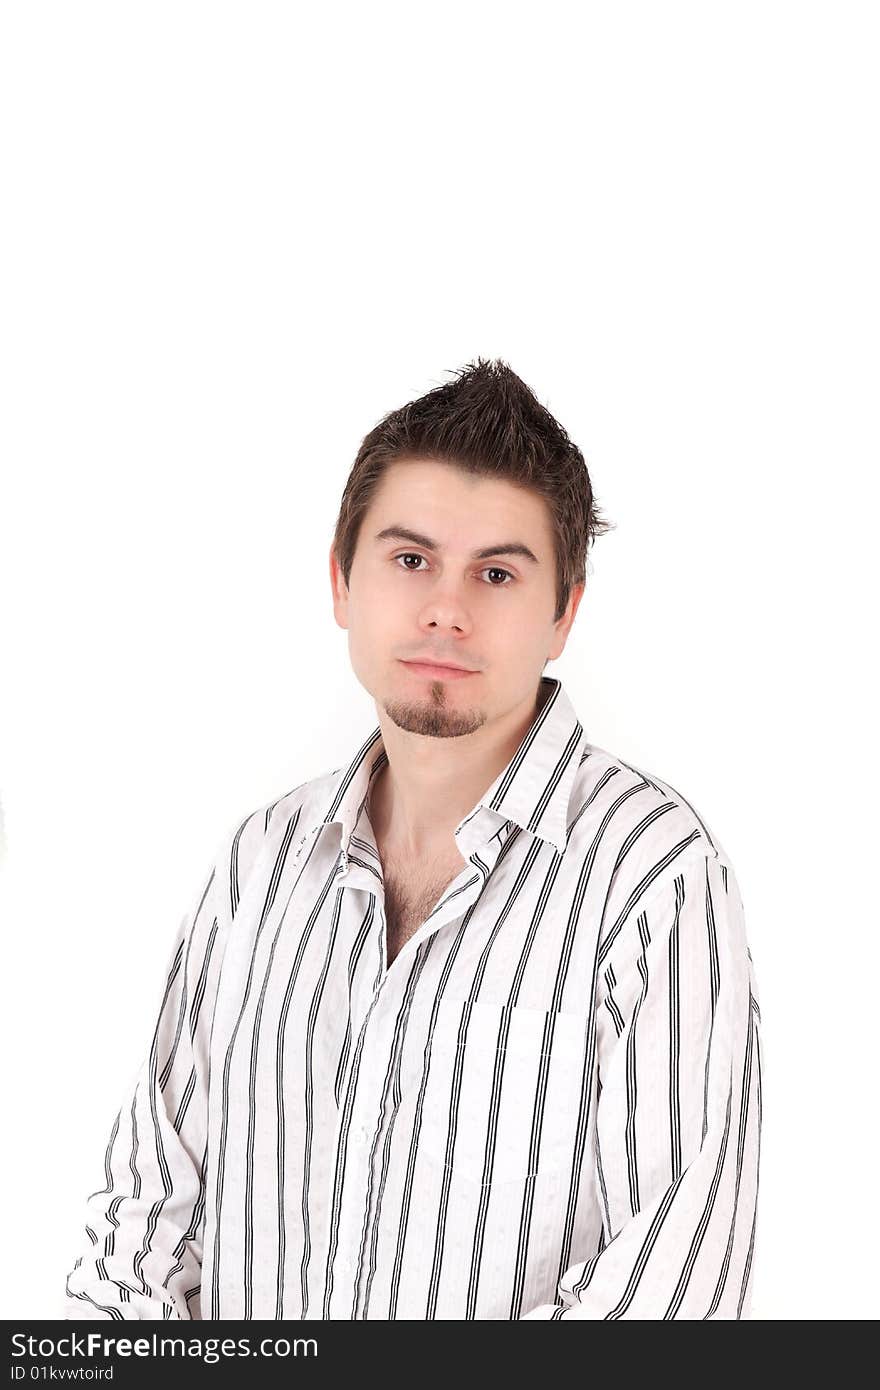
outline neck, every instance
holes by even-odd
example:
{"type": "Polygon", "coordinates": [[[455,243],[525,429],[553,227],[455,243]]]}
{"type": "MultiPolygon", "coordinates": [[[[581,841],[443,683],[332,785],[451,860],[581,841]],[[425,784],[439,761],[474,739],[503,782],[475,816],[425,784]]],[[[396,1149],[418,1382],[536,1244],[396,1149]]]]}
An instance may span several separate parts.
{"type": "Polygon", "coordinates": [[[540,686],[538,694],[529,697],[499,719],[488,721],[474,733],[454,738],[431,738],[402,731],[380,710],[380,722],[388,763],[373,781],[367,810],[377,845],[409,858],[425,857],[454,849],[454,830],[513,757],[539,711],[544,688],[540,686]]]}

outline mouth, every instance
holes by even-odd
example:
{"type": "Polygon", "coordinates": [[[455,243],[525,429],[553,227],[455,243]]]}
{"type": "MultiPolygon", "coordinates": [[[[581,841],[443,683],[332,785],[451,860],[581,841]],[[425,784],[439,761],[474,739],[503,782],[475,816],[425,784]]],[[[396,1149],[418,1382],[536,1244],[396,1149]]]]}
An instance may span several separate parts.
{"type": "Polygon", "coordinates": [[[466,670],[458,667],[414,661],[404,661],[400,663],[417,677],[445,680],[457,680],[478,674],[476,671],[466,670]]]}

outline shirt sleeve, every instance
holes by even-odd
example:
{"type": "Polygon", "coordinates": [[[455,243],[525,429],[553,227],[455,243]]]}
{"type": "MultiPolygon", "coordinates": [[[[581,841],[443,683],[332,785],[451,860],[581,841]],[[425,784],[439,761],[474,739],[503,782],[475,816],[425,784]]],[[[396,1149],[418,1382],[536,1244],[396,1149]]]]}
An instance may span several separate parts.
{"type": "Polygon", "coordinates": [[[597,1252],[565,1269],[558,1281],[558,1301],[534,1307],[524,1319],[738,1319],[750,1316],[752,1262],[756,1225],[761,1115],[760,1011],[754,968],[746,937],[742,900],[732,868],[721,856],[701,853],[657,882],[645,904],[636,903],[599,951],[596,1003],[597,1094],[593,1160],[595,1191],[602,1218],[597,1252]]]}
{"type": "Polygon", "coordinates": [[[61,1314],[63,1319],[141,1320],[198,1318],[205,1208],[209,1041],[219,969],[218,925],[218,876],[222,876],[224,855],[218,854],[189,912],[182,919],[167,963],[165,985],[149,1051],[133,1076],[111,1129],[104,1162],[105,1186],[87,1197],[83,1248],[67,1276],[61,1314]]]}

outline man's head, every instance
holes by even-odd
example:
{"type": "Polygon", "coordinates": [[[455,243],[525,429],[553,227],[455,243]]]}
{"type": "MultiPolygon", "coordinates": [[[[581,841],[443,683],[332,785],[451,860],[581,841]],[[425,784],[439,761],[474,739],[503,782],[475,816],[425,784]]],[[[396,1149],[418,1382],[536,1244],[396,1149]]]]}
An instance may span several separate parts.
{"type": "Polygon", "coordinates": [[[356,676],[399,727],[434,737],[461,736],[535,698],[543,666],[562,652],[585,586],[587,549],[595,537],[611,528],[596,508],[584,457],[554,418],[504,362],[478,359],[449,382],[384,417],[363,440],[345,487],[329,558],[336,621],[349,631],[350,656],[356,676]],[[467,667],[471,674],[455,679],[418,671],[406,663],[432,660],[467,667]]]}

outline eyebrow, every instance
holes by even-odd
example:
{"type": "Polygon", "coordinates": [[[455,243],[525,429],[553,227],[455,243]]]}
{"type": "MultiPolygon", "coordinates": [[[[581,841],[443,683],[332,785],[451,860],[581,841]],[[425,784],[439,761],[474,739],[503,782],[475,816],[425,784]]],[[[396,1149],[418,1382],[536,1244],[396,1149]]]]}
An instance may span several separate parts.
{"type": "MultiPolygon", "coordinates": [[[[442,549],[434,540],[400,525],[392,525],[385,528],[374,537],[377,542],[392,539],[407,541],[428,550],[436,552],[442,549]]],[[[501,555],[514,555],[522,557],[538,566],[539,562],[533,551],[523,543],[515,541],[484,547],[473,552],[471,559],[486,559],[501,555]]]]}

